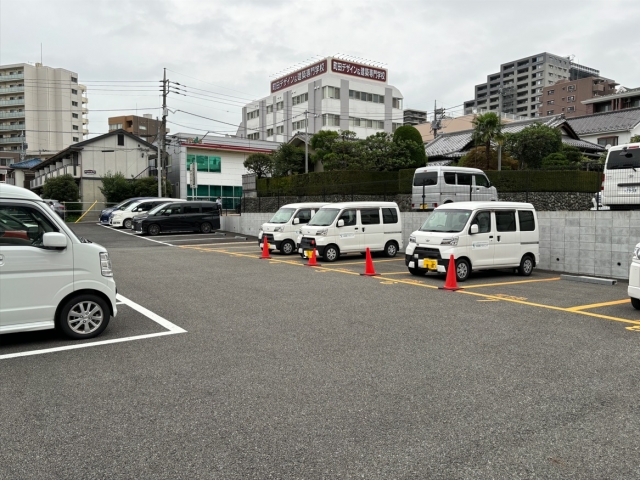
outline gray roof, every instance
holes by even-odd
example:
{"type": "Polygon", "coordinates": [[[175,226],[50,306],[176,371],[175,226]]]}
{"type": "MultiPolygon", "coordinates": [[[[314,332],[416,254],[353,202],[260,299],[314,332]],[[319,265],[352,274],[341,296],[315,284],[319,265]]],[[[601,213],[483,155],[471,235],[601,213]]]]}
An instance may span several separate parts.
{"type": "Polygon", "coordinates": [[[629,109],[619,110],[578,117],[574,117],[567,120],[573,129],[580,135],[622,131],[630,131],[640,123],[640,108],[631,108],[629,109]]]}
{"type": "Polygon", "coordinates": [[[41,163],[42,161],[41,159],[35,158],[34,159],[30,159],[19,162],[14,163],[10,165],[10,168],[15,169],[29,169],[41,163]]]}

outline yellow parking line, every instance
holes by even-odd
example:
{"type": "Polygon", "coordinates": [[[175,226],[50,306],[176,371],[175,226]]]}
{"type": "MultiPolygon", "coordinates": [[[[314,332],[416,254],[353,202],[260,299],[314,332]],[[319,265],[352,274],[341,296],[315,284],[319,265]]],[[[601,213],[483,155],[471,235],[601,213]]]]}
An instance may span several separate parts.
{"type": "Polygon", "coordinates": [[[474,285],[464,285],[464,289],[485,287],[498,286],[511,285],[528,283],[543,282],[560,280],[560,277],[552,277],[554,278],[538,279],[507,282],[490,283],[486,284],[474,285]]]}
{"type": "Polygon", "coordinates": [[[631,301],[627,298],[627,299],[600,303],[587,305],[583,305],[569,308],[567,310],[571,311],[576,312],[583,310],[591,309],[600,307],[618,305],[628,303],[631,301]]]}
{"type": "Polygon", "coordinates": [[[408,271],[404,271],[402,272],[386,272],[380,274],[382,275],[409,275],[409,273],[408,271]]]}
{"type": "MultiPolygon", "coordinates": [[[[363,260],[356,262],[339,262],[335,264],[336,266],[349,265],[364,265],[365,261],[364,258],[363,260]]],[[[391,259],[387,260],[378,260],[374,261],[374,265],[376,263],[389,262],[404,261],[404,259],[391,259]]]]}

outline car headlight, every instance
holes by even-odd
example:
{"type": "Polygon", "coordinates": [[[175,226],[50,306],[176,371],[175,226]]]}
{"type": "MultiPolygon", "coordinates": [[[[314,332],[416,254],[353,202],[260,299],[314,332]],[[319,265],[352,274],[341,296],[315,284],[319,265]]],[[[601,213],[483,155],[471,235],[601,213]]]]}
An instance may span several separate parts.
{"type": "Polygon", "coordinates": [[[416,237],[412,235],[412,236],[409,237],[409,243],[417,243],[416,241],[416,237]]]}
{"type": "Polygon", "coordinates": [[[274,227],[274,232],[283,232],[284,230],[284,226],[277,226],[279,227],[274,227]]]}
{"type": "Polygon", "coordinates": [[[442,245],[446,245],[457,246],[459,238],[458,236],[454,236],[456,237],[446,238],[442,239],[441,244],[442,245]]]}
{"type": "Polygon", "coordinates": [[[325,229],[321,229],[316,231],[316,235],[322,236],[326,236],[328,234],[328,230],[326,227],[325,229]]]}
{"type": "Polygon", "coordinates": [[[636,260],[640,260],[640,246],[636,246],[633,253],[633,259],[636,260]]]}
{"type": "Polygon", "coordinates": [[[107,252],[102,252],[98,255],[100,256],[100,260],[101,272],[103,276],[108,277],[113,277],[113,274],[111,261],[107,252]]]}

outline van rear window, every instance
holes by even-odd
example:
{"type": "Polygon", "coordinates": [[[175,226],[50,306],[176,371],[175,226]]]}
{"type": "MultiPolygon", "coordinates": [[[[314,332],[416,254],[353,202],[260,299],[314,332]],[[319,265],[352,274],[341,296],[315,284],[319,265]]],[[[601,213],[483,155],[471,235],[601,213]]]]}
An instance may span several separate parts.
{"type": "Polygon", "coordinates": [[[535,224],[534,215],[532,211],[524,211],[518,210],[518,214],[520,226],[520,231],[535,231],[535,224]]]}
{"type": "Polygon", "coordinates": [[[414,176],[414,181],[413,186],[430,186],[437,185],[437,172],[417,172],[414,176]]]}
{"type": "Polygon", "coordinates": [[[640,168],[640,149],[629,149],[625,150],[618,150],[610,152],[607,159],[606,165],[606,169],[640,168]]]}
{"type": "Polygon", "coordinates": [[[398,223],[398,219],[397,210],[394,208],[382,208],[383,219],[383,223],[386,224],[393,224],[398,223]]]}

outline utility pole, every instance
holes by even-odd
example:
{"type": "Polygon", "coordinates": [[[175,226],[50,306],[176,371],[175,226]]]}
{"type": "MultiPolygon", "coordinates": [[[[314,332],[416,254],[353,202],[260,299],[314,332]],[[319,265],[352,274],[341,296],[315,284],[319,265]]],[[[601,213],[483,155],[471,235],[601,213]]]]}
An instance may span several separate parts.
{"type": "Polygon", "coordinates": [[[441,120],[444,115],[445,109],[443,108],[437,109],[437,101],[434,101],[434,116],[433,120],[431,124],[431,129],[434,134],[434,140],[437,136],[437,132],[441,129],[441,120]]]}
{"type": "Polygon", "coordinates": [[[166,68],[164,68],[164,71],[162,83],[162,95],[163,99],[162,106],[162,121],[160,127],[160,132],[158,140],[157,170],[158,180],[158,197],[163,197],[162,190],[162,168],[163,158],[164,142],[166,127],[167,107],[166,103],[168,91],[167,87],[166,68]]]}
{"type": "Polygon", "coordinates": [[[305,115],[305,173],[308,173],[308,140],[309,142],[308,133],[308,113],[309,113],[306,109],[304,113],[305,115]]]}

